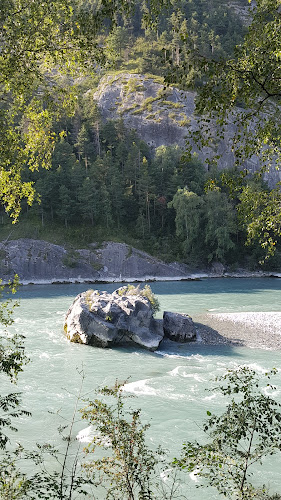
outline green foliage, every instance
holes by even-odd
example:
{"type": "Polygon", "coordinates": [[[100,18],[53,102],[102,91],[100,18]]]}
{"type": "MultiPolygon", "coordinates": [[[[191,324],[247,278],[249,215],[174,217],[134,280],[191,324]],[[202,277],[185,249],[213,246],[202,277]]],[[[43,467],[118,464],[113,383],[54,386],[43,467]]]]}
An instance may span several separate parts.
{"type": "MultiPolygon", "coordinates": [[[[18,276],[15,276],[14,281],[9,284],[8,291],[4,286],[0,286],[0,299],[6,298],[0,303],[0,323],[2,327],[0,333],[0,377],[7,376],[12,383],[16,383],[18,375],[23,369],[23,365],[28,362],[28,358],[25,356],[23,343],[24,335],[12,334],[6,328],[13,324],[13,312],[14,308],[19,306],[18,301],[13,301],[9,294],[14,294],[18,285],[18,276]]],[[[14,419],[24,415],[28,415],[30,413],[20,408],[21,400],[21,393],[11,393],[5,394],[1,393],[0,398],[0,448],[5,448],[9,438],[6,430],[16,431],[13,421],[14,419]]]]}
{"type": "Polygon", "coordinates": [[[165,451],[160,447],[154,450],[150,449],[146,441],[146,434],[149,424],[141,424],[141,413],[139,409],[126,408],[125,401],[125,396],[122,388],[124,384],[119,384],[117,380],[113,388],[104,387],[98,391],[98,398],[93,401],[87,401],[87,405],[82,411],[82,418],[87,420],[93,427],[95,434],[94,438],[86,450],[87,456],[87,461],[84,466],[97,485],[104,488],[105,492],[104,498],[109,499],[143,500],[162,499],[171,500],[177,497],[177,484],[173,481],[170,487],[165,485],[160,478],[161,469],[165,471],[165,451]]]}
{"type": "MultiPolygon", "coordinates": [[[[120,21],[121,28],[127,30],[130,42],[122,55],[118,57],[116,67],[135,72],[155,76],[164,76],[169,70],[175,76],[180,74],[180,66],[184,65],[185,77],[185,83],[191,82],[194,75],[189,53],[189,46],[196,47],[206,55],[212,55],[217,58],[227,54],[232,54],[234,44],[242,42],[243,27],[240,18],[228,7],[227,2],[221,2],[217,0],[212,0],[211,5],[203,0],[182,0],[178,2],[171,1],[166,3],[168,8],[159,10],[154,25],[155,30],[145,24],[145,18],[148,8],[145,2],[138,0],[134,2],[135,10],[134,15],[120,21]]],[[[111,35],[105,42],[109,50],[112,46],[111,35]]],[[[200,76],[196,75],[199,81],[200,76]]]]}
{"type": "Polygon", "coordinates": [[[169,206],[174,208],[176,212],[176,217],[175,221],[176,225],[176,233],[183,243],[184,253],[193,256],[198,254],[198,250],[202,256],[200,249],[202,246],[203,236],[201,224],[204,211],[204,201],[201,197],[185,188],[183,189],[178,189],[169,206]]]}
{"type": "Polygon", "coordinates": [[[3,500],[15,500],[24,499],[28,498],[28,495],[30,487],[30,483],[26,476],[20,471],[17,466],[17,462],[20,456],[20,449],[17,449],[14,455],[7,453],[6,456],[1,458],[0,481],[0,498],[3,500]]]}
{"type": "Polygon", "coordinates": [[[208,485],[213,486],[227,498],[249,500],[253,498],[260,499],[274,498],[269,495],[265,486],[260,488],[255,488],[251,482],[255,477],[254,465],[258,463],[262,464],[266,456],[281,452],[281,404],[271,397],[270,393],[275,389],[268,381],[276,372],[275,368],[261,377],[249,368],[241,366],[236,370],[229,370],[227,374],[216,379],[222,383],[214,389],[225,396],[230,396],[231,400],[223,414],[218,416],[207,411],[208,418],[204,425],[204,430],[211,441],[207,444],[201,445],[197,442],[189,442],[184,444],[182,457],[173,461],[176,465],[188,471],[196,471],[197,476],[207,479],[208,485]]]}
{"type": "Polygon", "coordinates": [[[47,443],[43,444],[37,444],[34,450],[29,451],[18,445],[14,452],[6,453],[5,458],[1,459],[0,482],[0,487],[1,499],[6,500],[27,499],[34,500],[45,499],[70,500],[76,498],[87,497],[93,484],[91,478],[87,477],[81,463],[82,455],[79,444],[75,438],[74,429],[74,425],[77,420],[77,412],[82,402],[82,391],[84,379],[84,373],[80,370],[81,383],[76,395],[74,394],[75,401],[73,415],[69,423],[65,423],[65,416],[58,413],[62,419],[63,425],[59,426],[58,430],[62,443],[56,447],[47,443]],[[26,466],[28,464],[28,473],[23,472],[26,466]]]}
{"type": "MultiPolygon", "coordinates": [[[[79,109],[74,121],[69,122],[69,134],[56,145],[52,162],[52,170],[33,173],[25,171],[25,178],[33,183],[40,196],[40,204],[29,208],[23,207],[23,218],[13,231],[14,238],[27,237],[46,239],[58,244],[68,244],[80,248],[96,240],[114,240],[123,241],[168,260],[183,259],[193,264],[207,263],[218,259],[230,264],[237,254],[243,266],[248,251],[243,249],[246,231],[250,237],[251,224],[260,225],[260,234],[257,239],[257,229],[249,239],[249,255],[259,241],[261,245],[272,237],[272,247],[278,246],[277,232],[278,224],[278,189],[270,195],[265,183],[248,175],[239,177],[239,172],[226,171],[222,174],[213,170],[208,172],[195,154],[190,159],[176,146],[159,146],[152,157],[147,145],[137,137],[136,133],[125,129],[123,121],[102,123],[79,109]],[[179,189],[187,189],[195,194],[194,201],[198,202],[198,207],[190,210],[182,206],[181,216],[172,201],[179,189]],[[84,125],[84,130],[88,130],[83,151],[87,151],[86,158],[76,140],[80,130],[75,120],[84,125]],[[189,244],[183,232],[184,210],[188,210],[190,223],[189,244]],[[220,187],[221,193],[209,193],[215,186],[220,187]],[[217,198],[217,202],[211,203],[212,198],[217,198]],[[264,224],[266,212],[268,223],[264,224]],[[213,184],[210,176],[216,177],[213,184]],[[220,227],[221,219],[225,223],[220,227]],[[170,248],[166,248],[170,240],[170,248]],[[238,246],[239,252],[234,251],[238,246]],[[87,169],[85,163],[87,157],[87,169]]],[[[264,262],[267,246],[256,255],[255,263],[264,262]]],[[[3,237],[9,236],[10,230],[4,223],[3,237]]],[[[66,259],[65,264],[75,265],[75,259],[66,259]]]]}
{"type": "MultiPolygon", "coordinates": [[[[92,2],[61,0],[37,3],[26,0],[5,1],[1,2],[0,21],[1,44],[0,65],[0,126],[2,142],[0,165],[0,194],[2,202],[15,220],[19,215],[22,201],[26,200],[29,205],[33,203],[35,196],[34,186],[29,182],[24,182],[22,178],[22,168],[27,165],[33,171],[40,167],[49,168],[56,140],[55,125],[61,116],[73,113],[77,95],[73,78],[86,70],[89,75],[89,67],[104,63],[104,50],[98,39],[106,24],[109,40],[120,46],[120,36],[126,28],[116,25],[116,12],[125,17],[131,12],[134,6],[123,0],[92,2]]],[[[167,1],[150,2],[150,7],[143,16],[145,25],[152,23],[156,13],[167,1]]]]}
{"type": "Polygon", "coordinates": [[[227,198],[226,194],[222,193],[219,189],[214,190],[208,190],[204,198],[205,202],[204,216],[206,221],[205,230],[205,243],[208,250],[208,261],[216,260],[223,261],[230,250],[234,249],[235,245],[231,237],[237,233],[237,226],[233,207],[227,198]]]}
{"type": "Polygon", "coordinates": [[[98,399],[89,402],[87,407],[83,411],[82,417],[92,424],[97,431],[97,435],[89,446],[87,452],[93,454],[99,447],[104,450],[108,447],[108,452],[101,458],[97,458],[86,465],[87,470],[91,471],[94,475],[99,474],[98,481],[107,483],[107,491],[106,498],[113,498],[123,492],[123,498],[152,498],[152,478],[154,469],[157,462],[157,454],[149,450],[145,442],[144,435],[148,426],[140,424],[140,410],[128,412],[130,420],[125,419],[123,398],[120,386],[117,382],[113,389],[105,388],[100,391],[101,395],[111,396],[116,399],[116,406],[109,405],[98,399]]]}
{"type": "Polygon", "coordinates": [[[233,120],[237,127],[237,131],[233,138],[233,145],[238,161],[256,154],[265,162],[270,163],[270,159],[277,158],[279,154],[280,132],[280,80],[278,76],[280,72],[279,60],[280,56],[280,15],[279,10],[280,2],[276,0],[258,0],[252,11],[253,15],[251,23],[244,39],[244,43],[236,47],[234,58],[217,62],[212,61],[205,61],[207,71],[204,76],[205,86],[200,90],[197,105],[197,112],[206,114],[205,116],[217,118],[217,124],[225,126],[231,114],[233,120]],[[242,101],[243,107],[239,107],[242,101]]]}
{"type": "Polygon", "coordinates": [[[280,224],[281,219],[280,202],[280,188],[279,183],[275,188],[270,191],[250,183],[243,187],[239,196],[240,203],[238,207],[238,212],[240,220],[247,230],[247,245],[251,244],[253,241],[258,240],[259,244],[265,251],[264,256],[261,260],[262,262],[275,254],[275,250],[281,235],[280,224]]]}
{"type": "MultiPolygon", "coordinates": [[[[28,360],[24,353],[23,341],[24,337],[16,334],[12,335],[5,329],[13,323],[13,309],[20,304],[9,297],[4,301],[2,301],[0,311],[0,322],[3,326],[5,330],[1,329],[0,340],[0,373],[9,376],[11,382],[15,383],[18,375],[22,370],[24,365],[28,360]]],[[[5,426],[11,430],[16,430],[12,422],[13,419],[29,413],[17,408],[21,403],[20,393],[11,393],[9,394],[0,396],[0,408],[1,412],[0,419],[0,447],[4,448],[8,440],[8,436],[4,431],[5,426]]],[[[14,294],[18,285],[18,278],[16,275],[14,282],[10,282],[9,289],[10,293],[14,294]]],[[[0,288],[1,299],[5,290],[3,284],[0,288]]]]}
{"type": "MultiPolygon", "coordinates": [[[[15,382],[20,371],[22,371],[22,365],[23,361],[27,361],[23,353],[23,346],[22,341],[25,337],[21,336],[9,336],[6,330],[1,330],[0,357],[0,370],[10,377],[11,381],[15,382]]],[[[15,294],[18,286],[18,277],[16,274],[13,281],[9,283],[8,288],[0,283],[0,296],[1,300],[0,315],[0,322],[3,326],[5,328],[13,324],[13,312],[15,308],[19,306],[19,302],[12,299],[9,295],[11,294],[15,294]],[[6,298],[3,300],[3,295],[6,298]]]]}
{"type": "MultiPolygon", "coordinates": [[[[83,233],[82,242],[88,243],[91,238],[132,238],[138,247],[165,258],[207,262],[216,259],[232,261],[233,225],[230,221],[231,206],[240,205],[240,232],[236,239],[241,247],[245,240],[244,232],[248,231],[248,241],[254,244],[258,240],[270,256],[278,243],[279,218],[277,189],[271,200],[265,198],[257,219],[249,217],[242,223],[242,214],[248,211],[242,195],[238,203],[228,198],[226,227],[215,239],[212,245],[209,237],[204,253],[205,227],[208,222],[200,217],[198,246],[201,252],[196,251],[197,225],[193,226],[195,239],[191,245],[181,236],[175,237],[176,228],[175,211],[167,208],[179,189],[187,189],[199,196],[202,210],[206,199],[202,197],[206,174],[204,166],[195,157],[180,159],[180,149],[175,147],[159,147],[153,156],[150,149],[131,131],[126,131],[122,121],[103,124],[93,99],[94,86],[103,73],[104,50],[108,59],[112,54],[117,66],[112,83],[134,58],[147,73],[141,85],[135,77],[129,78],[124,88],[128,94],[145,90],[145,80],[151,78],[163,84],[162,76],[172,67],[173,81],[181,76],[181,67],[185,76],[181,83],[186,86],[193,82],[200,93],[197,111],[209,111],[200,105],[206,99],[212,105],[210,87],[218,96],[224,80],[218,85],[209,87],[202,72],[210,67],[210,78],[215,78],[212,72],[223,56],[236,60],[232,51],[233,44],[242,42],[243,27],[228,7],[217,0],[211,0],[211,10],[203,0],[149,2],[149,10],[145,2],[103,1],[99,3],[100,9],[95,9],[95,2],[74,1],[71,9],[68,0],[55,0],[51,9],[48,3],[37,6],[24,1],[18,13],[18,0],[2,4],[0,24],[4,47],[0,62],[2,73],[0,127],[3,138],[3,152],[0,163],[0,189],[4,208],[17,218],[21,207],[33,227],[36,214],[41,223],[30,229],[29,237],[37,237],[45,232],[41,227],[63,224],[67,239],[79,240],[78,232],[83,233]],[[86,78],[74,79],[94,65],[88,61],[98,61],[100,73],[86,78]],[[37,170],[41,166],[51,168],[48,172],[37,170]],[[199,63],[193,56],[200,51],[199,63]],[[15,39],[17,44],[15,53],[13,48],[15,39]],[[160,11],[165,4],[169,9],[160,11]],[[168,241],[173,242],[167,250],[168,241]],[[52,46],[55,38],[58,45],[52,46]]],[[[181,126],[189,125],[180,112],[181,104],[170,101],[171,90],[163,87],[156,96],[147,98],[142,105],[135,109],[136,113],[147,112],[146,119],[155,121],[159,120],[156,110],[159,102],[171,108],[171,117],[181,126]]],[[[251,27],[245,43],[248,48],[255,38],[251,27]]],[[[226,76],[227,85],[233,84],[227,69],[221,74],[226,76]]],[[[267,20],[274,22],[274,8],[267,20]]],[[[261,15],[258,2],[257,16],[261,15]]],[[[266,18],[261,24],[266,29],[266,18]]],[[[244,258],[245,250],[238,253],[244,258]]]]}
{"type": "Polygon", "coordinates": [[[155,313],[160,310],[160,304],[158,300],[154,294],[153,294],[150,286],[149,285],[145,285],[143,289],[141,289],[141,295],[147,298],[149,301],[152,307],[153,313],[155,313]]]}
{"type": "MultiPolygon", "coordinates": [[[[186,30],[185,45],[188,55],[188,62],[180,61],[176,72],[171,71],[166,80],[171,83],[175,81],[184,88],[191,84],[197,88],[196,111],[199,122],[198,129],[190,132],[190,137],[200,148],[214,144],[214,126],[217,127],[217,137],[221,139],[227,137],[235,157],[236,164],[243,168],[246,160],[251,160],[252,156],[259,160],[261,172],[279,166],[281,157],[280,142],[281,137],[280,104],[281,93],[280,78],[280,57],[281,37],[280,0],[257,0],[250,8],[248,19],[249,23],[242,42],[233,37],[235,48],[233,54],[220,52],[217,35],[213,29],[208,33],[212,53],[206,52],[196,36],[196,31],[189,24],[186,30]],[[233,126],[231,133],[228,126],[231,122],[233,126]]],[[[243,223],[248,233],[248,242],[257,240],[266,253],[266,259],[273,254],[280,235],[279,187],[270,193],[263,192],[260,204],[251,189],[242,193],[241,200],[243,206],[240,212],[240,217],[245,216],[243,223]],[[256,207],[256,212],[250,208],[251,199],[256,207]],[[249,203],[245,202],[249,194],[249,203]]],[[[220,156],[215,145],[214,156],[207,161],[216,161],[220,156]]],[[[194,27],[198,26],[197,19],[193,18],[194,27]]]]}

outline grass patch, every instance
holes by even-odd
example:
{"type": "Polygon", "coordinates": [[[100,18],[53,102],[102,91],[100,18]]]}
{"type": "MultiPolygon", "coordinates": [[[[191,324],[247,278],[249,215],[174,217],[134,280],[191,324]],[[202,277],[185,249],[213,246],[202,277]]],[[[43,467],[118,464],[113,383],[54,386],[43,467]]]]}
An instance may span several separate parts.
{"type": "Polygon", "coordinates": [[[184,107],[184,105],[180,103],[167,100],[163,100],[162,103],[164,105],[172,108],[179,109],[184,107]]]}
{"type": "Polygon", "coordinates": [[[134,115],[140,114],[144,111],[142,110],[144,109],[140,108],[135,110],[131,113],[134,115]]]}
{"type": "Polygon", "coordinates": [[[137,248],[144,249],[140,241],[128,234],[128,227],[118,227],[107,228],[102,225],[95,226],[78,224],[67,227],[54,221],[48,221],[42,226],[40,216],[25,214],[21,216],[19,222],[13,225],[7,216],[4,224],[0,225],[0,241],[6,241],[15,240],[23,238],[28,239],[42,240],[54,244],[62,246],[70,253],[79,249],[88,249],[90,244],[95,243],[99,246],[105,241],[111,241],[119,243],[125,243],[137,248]]]}
{"type": "Polygon", "coordinates": [[[124,113],[129,113],[131,111],[136,110],[136,109],[139,105],[137,103],[133,103],[133,104],[127,107],[125,107],[122,109],[118,109],[118,113],[121,115],[126,114],[124,113]]]}
{"type": "Polygon", "coordinates": [[[118,289],[118,294],[119,296],[130,295],[141,296],[147,298],[150,303],[151,304],[153,313],[155,313],[160,310],[160,305],[158,300],[154,294],[153,293],[149,285],[145,285],[142,289],[140,286],[136,286],[129,284],[129,285],[122,287],[118,289]]]}
{"type": "Polygon", "coordinates": [[[145,118],[145,119],[150,120],[154,120],[156,119],[156,115],[155,113],[152,113],[148,114],[145,118]]]}
{"type": "Polygon", "coordinates": [[[183,119],[179,121],[178,122],[179,126],[184,127],[189,127],[191,124],[191,120],[188,118],[184,118],[186,119],[183,119]]]}
{"type": "Polygon", "coordinates": [[[151,79],[156,83],[158,83],[162,85],[164,84],[164,77],[157,75],[156,75],[149,73],[145,73],[145,75],[144,75],[146,80],[151,79]]]}
{"type": "Polygon", "coordinates": [[[171,89],[167,88],[160,88],[157,93],[157,97],[160,99],[165,99],[172,93],[171,89]]]}
{"type": "Polygon", "coordinates": [[[144,100],[143,102],[138,109],[133,112],[133,114],[139,114],[145,111],[151,112],[152,110],[152,104],[160,99],[157,98],[159,97],[153,97],[151,96],[144,100]]]}
{"type": "Polygon", "coordinates": [[[124,87],[125,93],[128,94],[138,92],[142,92],[146,90],[146,87],[141,83],[140,82],[138,78],[131,78],[125,83],[124,87]]]}

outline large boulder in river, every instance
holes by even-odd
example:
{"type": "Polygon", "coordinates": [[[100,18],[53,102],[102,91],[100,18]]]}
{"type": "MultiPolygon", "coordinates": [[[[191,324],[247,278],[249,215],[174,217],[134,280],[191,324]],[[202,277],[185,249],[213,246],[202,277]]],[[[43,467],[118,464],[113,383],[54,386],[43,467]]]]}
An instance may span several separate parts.
{"type": "Polygon", "coordinates": [[[77,296],[66,315],[64,329],[67,336],[71,341],[101,347],[108,347],[119,344],[128,342],[132,342],[150,350],[157,349],[164,335],[161,320],[155,320],[153,316],[153,301],[145,295],[145,291],[139,289],[138,287],[129,286],[119,288],[111,294],[104,291],[102,292],[90,290],[77,296]]]}
{"type": "Polygon", "coordinates": [[[171,340],[178,342],[188,342],[196,339],[196,331],[195,326],[191,317],[187,314],[181,313],[177,313],[169,312],[165,311],[163,315],[163,325],[164,335],[171,340]]]}

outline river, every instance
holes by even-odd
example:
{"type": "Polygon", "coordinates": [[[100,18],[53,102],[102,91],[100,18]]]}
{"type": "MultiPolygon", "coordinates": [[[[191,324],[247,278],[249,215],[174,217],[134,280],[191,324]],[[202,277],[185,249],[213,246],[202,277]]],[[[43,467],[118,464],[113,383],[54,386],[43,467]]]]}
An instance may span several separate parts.
{"type": "MultiPolygon", "coordinates": [[[[80,385],[79,371],[82,366],[86,376],[83,391],[90,397],[95,397],[91,391],[99,386],[114,384],[116,378],[123,381],[129,379],[125,387],[127,392],[136,395],[132,404],[142,409],[142,420],[151,424],[148,434],[152,446],[159,444],[168,449],[172,457],[178,454],[184,440],[200,439],[203,435],[202,423],[206,416],[206,410],[219,413],[226,403],[218,393],[205,391],[212,386],[213,378],[240,364],[250,365],[260,373],[273,367],[281,368],[280,350],[251,348],[243,346],[222,345],[206,345],[201,342],[183,345],[178,345],[168,342],[158,351],[153,353],[134,348],[110,349],[105,350],[77,344],[71,344],[64,336],[62,327],[64,314],[77,294],[94,285],[65,285],[30,285],[19,288],[20,308],[16,309],[14,328],[25,335],[26,350],[31,360],[20,376],[18,387],[24,394],[24,406],[33,413],[33,418],[23,418],[18,422],[19,432],[16,439],[30,449],[37,442],[57,443],[57,428],[59,417],[53,414],[60,410],[67,419],[72,415],[76,394],[80,385]]],[[[155,282],[150,285],[160,302],[161,311],[166,310],[189,313],[197,321],[209,323],[210,315],[230,313],[242,318],[253,317],[253,313],[272,312],[280,313],[281,309],[281,280],[265,278],[245,279],[205,279],[201,281],[173,282],[155,282]]],[[[280,463],[272,457],[260,470],[260,482],[269,485],[273,492],[281,492],[280,463]]],[[[186,492],[192,500],[210,498],[210,490],[196,490],[194,482],[191,478],[187,483],[186,492]]],[[[275,396],[281,403],[281,372],[274,381],[277,386],[275,396]]],[[[112,292],[118,284],[100,284],[94,287],[112,292]]],[[[85,422],[77,422],[75,431],[87,434],[85,422]]],[[[222,321],[221,336],[229,324],[222,321]]],[[[276,333],[281,335],[281,326],[275,325],[276,333]]],[[[258,334],[262,335],[263,326],[260,321],[258,334]]],[[[239,323],[234,323],[239,338],[239,323]]],[[[212,498],[217,498],[214,492],[212,498]]]]}

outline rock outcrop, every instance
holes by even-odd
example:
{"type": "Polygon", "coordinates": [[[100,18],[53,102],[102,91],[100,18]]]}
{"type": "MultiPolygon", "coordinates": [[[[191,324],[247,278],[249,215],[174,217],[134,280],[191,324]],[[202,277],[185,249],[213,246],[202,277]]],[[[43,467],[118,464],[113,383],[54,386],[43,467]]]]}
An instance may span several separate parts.
{"type": "MultiPolygon", "coordinates": [[[[159,78],[136,74],[122,73],[114,75],[106,75],[101,79],[98,89],[93,96],[105,121],[111,119],[115,120],[122,118],[126,127],[136,130],[141,138],[153,148],[165,145],[176,145],[186,148],[186,138],[190,136],[190,131],[198,130],[198,123],[194,111],[195,92],[182,91],[174,87],[164,87],[159,78]]],[[[211,123],[212,139],[210,146],[198,150],[197,145],[190,139],[193,151],[197,153],[202,162],[215,158],[219,155],[218,168],[222,169],[233,167],[235,160],[230,143],[236,132],[234,124],[230,119],[223,138],[221,140],[215,122],[211,123]]],[[[273,186],[280,180],[281,173],[272,167],[265,177],[269,184],[273,186]]],[[[244,163],[244,167],[249,171],[255,171],[261,167],[258,157],[254,156],[244,163]]]]}
{"type": "Polygon", "coordinates": [[[140,282],[158,280],[164,281],[175,280],[199,279],[208,277],[259,277],[272,275],[280,277],[280,273],[262,272],[263,271],[254,272],[242,269],[229,273],[221,263],[214,263],[210,268],[199,271],[181,263],[166,263],[144,252],[129,246],[123,243],[105,242],[100,246],[95,243],[89,244],[87,248],[72,250],[45,241],[32,239],[20,239],[0,242],[0,277],[3,283],[7,283],[17,274],[21,283],[47,284],[59,283],[132,282],[136,281],[140,282]]]}
{"type": "Polygon", "coordinates": [[[29,239],[20,239],[0,243],[0,276],[5,283],[17,273],[21,282],[28,283],[82,282],[111,281],[124,281],[137,280],[142,281],[159,278],[176,279],[190,277],[190,272],[186,266],[176,263],[168,264],[145,253],[122,243],[106,242],[99,246],[94,243],[85,248],[76,250],[66,250],[64,247],[39,240],[29,239]]]}
{"type": "Polygon", "coordinates": [[[196,336],[195,328],[192,320],[187,314],[171,313],[164,312],[164,321],[155,319],[153,315],[154,309],[151,291],[147,294],[147,289],[142,290],[133,286],[119,288],[111,294],[104,291],[90,290],[77,296],[67,312],[64,325],[64,331],[70,341],[100,347],[107,347],[132,343],[152,351],[157,349],[164,337],[179,342],[184,342],[195,340],[196,336]]]}

